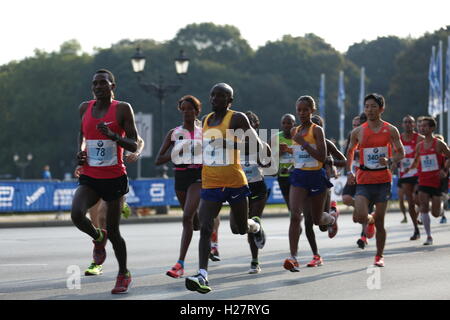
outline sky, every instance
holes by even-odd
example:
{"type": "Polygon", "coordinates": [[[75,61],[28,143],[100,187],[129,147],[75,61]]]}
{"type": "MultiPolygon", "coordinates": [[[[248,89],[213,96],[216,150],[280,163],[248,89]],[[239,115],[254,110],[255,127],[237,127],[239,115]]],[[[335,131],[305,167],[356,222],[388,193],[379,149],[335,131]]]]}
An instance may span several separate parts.
{"type": "Polygon", "coordinates": [[[178,30],[192,23],[212,22],[219,25],[227,24],[236,26],[252,48],[256,49],[267,42],[281,39],[283,35],[302,36],[307,33],[314,33],[343,53],[354,43],[391,35],[418,38],[426,32],[432,32],[450,24],[450,0],[407,1],[403,0],[237,0],[216,1],[212,0],[78,0],[74,1],[60,0],[1,0],[0,5],[0,32],[2,44],[0,52],[0,65],[34,55],[34,50],[38,49],[50,52],[59,50],[59,46],[64,42],[71,39],[78,39],[84,52],[92,53],[95,47],[106,48],[123,39],[151,39],[162,41],[173,39],[178,30]]]}

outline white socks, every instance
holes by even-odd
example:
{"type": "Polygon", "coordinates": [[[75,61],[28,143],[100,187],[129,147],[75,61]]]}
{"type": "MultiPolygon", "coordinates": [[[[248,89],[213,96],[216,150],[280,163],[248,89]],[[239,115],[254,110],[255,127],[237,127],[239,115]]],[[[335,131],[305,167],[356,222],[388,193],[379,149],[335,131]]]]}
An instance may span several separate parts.
{"type": "Polygon", "coordinates": [[[255,233],[259,232],[260,228],[260,224],[256,222],[252,219],[248,219],[248,232],[251,233],[255,233]]]}
{"type": "Polygon", "coordinates": [[[428,237],[431,237],[431,228],[430,223],[431,225],[429,213],[421,213],[421,217],[425,231],[426,231],[428,237]]]}
{"type": "Polygon", "coordinates": [[[203,276],[206,281],[207,279],[208,274],[207,271],[204,269],[199,269],[199,273],[203,276]]]}

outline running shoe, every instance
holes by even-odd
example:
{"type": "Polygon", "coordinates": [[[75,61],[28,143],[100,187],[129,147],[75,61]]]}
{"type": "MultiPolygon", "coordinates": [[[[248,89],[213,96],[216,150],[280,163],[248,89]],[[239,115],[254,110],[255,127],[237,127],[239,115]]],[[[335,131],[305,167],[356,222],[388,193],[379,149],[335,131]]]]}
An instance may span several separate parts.
{"type": "Polygon", "coordinates": [[[411,236],[410,240],[416,240],[420,239],[420,231],[418,230],[416,230],[413,235],[414,236],[411,236]]]}
{"type": "Polygon", "coordinates": [[[364,249],[366,248],[364,247],[368,245],[368,242],[366,236],[361,236],[361,238],[357,240],[357,244],[359,248],[364,249]]]}
{"type": "Polygon", "coordinates": [[[402,223],[407,223],[408,221],[407,222],[407,217],[405,216],[401,222],[402,223]]]}
{"type": "Polygon", "coordinates": [[[375,259],[374,265],[378,267],[383,267],[385,266],[384,261],[384,257],[380,256],[376,256],[375,259]]]}
{"type": "Polygon", "coordinates": [[[171,269],[172,270],[167,271],[166,274],[167,275],[173,278],[178,278],[182,277],[184,273],[184,269],[181,264],[177,262],[171,269]]]}
{"type": "Polygon", "coordinates": [[[323,265],[323,260],[320,255],[314,255],[312,260],[307,264],[307,267],[315,267],[323,265]]]}
{"type": "Polygon", "coordinates": [[[200,273],[196,275],[189,277],[186,278],[185,283],[186,288],[191,291],[196,291],[200,293],[205,294],[211,291],[211,289],[209,286],[208,280],[206,280],[200,273]]]}
{"type": "Polygon", "coordinates": [[[319,225],[319,230],[323,232],[329,231],[328,230],[328,226],[326,225],[319,225]]]}
{"type": "Polygon", "coordinates": [[[209,259],[215,262],[220,261],[221,261],[219,254],[218,248],[214,247],[213,248],[212,247],[209,255],[209,259]]]}
{"type": "Polygon", "coordinates": [[[85,270],[85,276],[101,275],[103,271],[102,270],[102,265],[98,265],[94,263],[96,262],[92,262],[90,266],[85,270]]]}
{"type": "Polygon", "coordinates": [[[127,274],[119,274],[117,277],[115,286],[110,293],[115,294],[123,294],[127,293],[130,286],[132,282],[132,280],[130,272],[125,273],[127,274]]]}
{"type": "Polygon", "coordinates": [[[300,271],[299,268],[300,267],[298,262],[296,259],[292,258],[288,258],[284,261],[284,265],[283,265],[286,270],[293,272],[298,272],[300,271]]]}
{"type": "MultiPolygon", "coordinates": [[[[375,223],[370,224],[368,223],[365,229],[364,233],[365,233],[367,238],[370,239],[374,237],[376,231],[375,224],[375,223]]],[[[375,217],[375,215],[376,214],[372,213],[372,217],[375,217]]]]}
{"type": "Polygon", "coordinates": [[[425,243],[422,244],[424,245],[432,245],[433,244],[433,240],[432,237],[427,237],[427,239],[425,243]]]}
{"type": "Polygon", "coordinates": [[[261,272],[261,268],[259,263],[257,262],[251,262],[251,264],[250,268],[248,272],[250,274],[257,274],[261,272]]]}
{"type": "Polygon", "coordinates": [[[262,226],[260,217],[255,216],[255,217],[250,218],[260,225],[260,229],[258,232],[254,233],[254,242],[256,246],[258,249],[262,249],[264,247],[266,240],[266,238],[264,230],[262,226]]]}
{"type": "MultiPolygon", "coordinates": [[[[331,215],[335,218],[335,222],[332,224],[328,226],[328,235],[330,239],[335,237],[338,231],[338,226],[337,221],[339,216],[339,212],[335,205],[334,209],[332,206],[332,212],[329,214],[331,215]]],[[[335,203],[334,200],[333,202],[335,203]]]]}
{"type": "Polygon", "coordinates": [[[123,218],[128,219],[128,218],[131,214],[131,209],[127,203],[125,202],[124,202],[121,212],[123,218]]]}
{"type": "Polygon", "coordinates": [[[445,215],[442,215],[441,219],[440,220],[440,224],[446,224],[447,223],[447,219],[445,215]]]}
{"type": "Polygon", "coordinates": [[[103,229],[97,229],[102,235],[103,238],[99,241],[97,241],[93,240],[94,246],[93,253],[93,257],[94,263],[98,265],[102,265],[104,262],[106,258],[106,252],[105,248],[107,240],[107,231],[103,229]]]}

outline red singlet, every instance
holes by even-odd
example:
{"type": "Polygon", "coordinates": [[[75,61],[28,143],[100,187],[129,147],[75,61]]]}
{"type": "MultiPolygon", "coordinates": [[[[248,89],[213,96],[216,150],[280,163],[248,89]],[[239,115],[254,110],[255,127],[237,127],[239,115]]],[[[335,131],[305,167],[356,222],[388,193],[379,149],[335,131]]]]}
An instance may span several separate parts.
{"type": "Polygon", "coordinates": [[[82,119],[82,129],[86,142],[87,160],[83,167],[83,174],[96,179],[107,179],[116,178],[126,174],[126,169],[123,160],[123,153],[124,149],[115,142],[101,133],[96,127],[100,122],[104,122],[112,131],[124,138],[126,132],[119,125],[116,118],[116,112],[119,101],[113,100],[104,117],[99,119],[92,116],[93,106],[97,100],[91,100],[85,113],[82,119]]]}

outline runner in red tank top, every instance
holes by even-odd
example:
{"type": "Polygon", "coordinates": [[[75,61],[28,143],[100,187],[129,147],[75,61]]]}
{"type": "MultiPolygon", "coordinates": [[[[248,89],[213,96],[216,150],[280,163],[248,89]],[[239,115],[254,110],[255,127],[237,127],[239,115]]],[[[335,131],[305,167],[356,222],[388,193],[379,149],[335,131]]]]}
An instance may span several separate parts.
{"type": "Polygon", "coordinates": [[[369,239],[374,236],[376,226],[376,237],[377,251],[374,264],[380,267],[384,266],[383,254],[386,237],[386,232],[384,228],[384,219],[387,207],[387,202],[390,194],[392,175],[391,171],[389,167],[391,163],[400,161],[404,156],[404,149],[400,140],[400,136],[398,131],[395,127],[380,119],[385,107],[384,98],[378,94],[369,94],[364,98],[365,108],[364,113],[367,115],[368,121],[352,131],[347,158],[347,183],[352,184],[357,184],[355,199],[355,210],[353,216],[353,221],[361,224],[368,223],[365,233],[369,239]],[[355,149],[358,147],[360,158],[360,168],[357,172],[356,180],[354,174],[351,169],[355,149]],[[374,215],[368,215],[368,206],[370,202],[375,203],[376,209],[374,215]],[[395,151],[392,159],[390,158],[391,146],[393,146],[395,151]]]}
{"type": "Polygon", "coordinates": [[[137,131],[131,106],[127,103],[113,100],[113,91],[115,87],[115,80],[113,75],[110,71],[102,69],[94,74],[92,82],[92,90],[96,100],[82,103],[80,109],[81,124],[77,157],[80,165],[83,165],[83,173],[79,178],[79,186],[75,193],[72,204],[71,217],[74,224],[82,231],[94,239],[94,262],[100,266],[106,258],[105,246],[108,238],[111,242],[119,265],[119,272],[113,294],[127,292],[131,281],[131,275],[126,266],[127,256],[125,241],[121,236],[119,229],[119,225],[121,214],[121,204],[123,197],[128,191],[128,180],[123,162],[123,149],[133,152],[137,151],[137,131]],[[107,213],[107,230],[96,229],[86,216],[87,210],[99,201],[100,198],[105,201],[107,213]],[[86,150],[81,149],[83,140],[86,140],[86,150]]]}
{"type": "Polygon", "coordinates": [[[414,228],[414,233],[410,240],[416,240],[420,238],[420,233],[417,220],[418,216],[415,207],[415,203],[417,202],[416,195],[418,184],[418,173],[417,169],[409,170],[406,174],[405,170],[411,167],[414,160],[416,147],[419,142],[423,141],[424,137],[416,132],[414,130],[416,126],[414,117],[408,115],[403,118],[402,126],[404,131],[401,135],[401,140],[405,149],[405,158],[400,161],[399,166],[399,178],[398,185],[406,198],[408,203],[408,209],[414,228]]]}
{"type": "Polygon", "coordinates": [[[425,139],[417,145],[416,149],[415,158],[410,170],[419,168],[419,203],[422,222],[427,234],[427,239],[424,245],[433,245],[433,240],[431,236],[431,231],[429,211],[429,202],[432,201],[432,208],[431,212],[434,217],[439,217],[441,213],[441,179],[447,175],[445,165],[448,165],[445,160],[444,156],[450,157],[450,150],[444,142],[436,138],[433,133],[436,128],[437,124],[435,119],[431,117],[424,117],[420,123],[421,131],[425,135],[425,139]]]}

